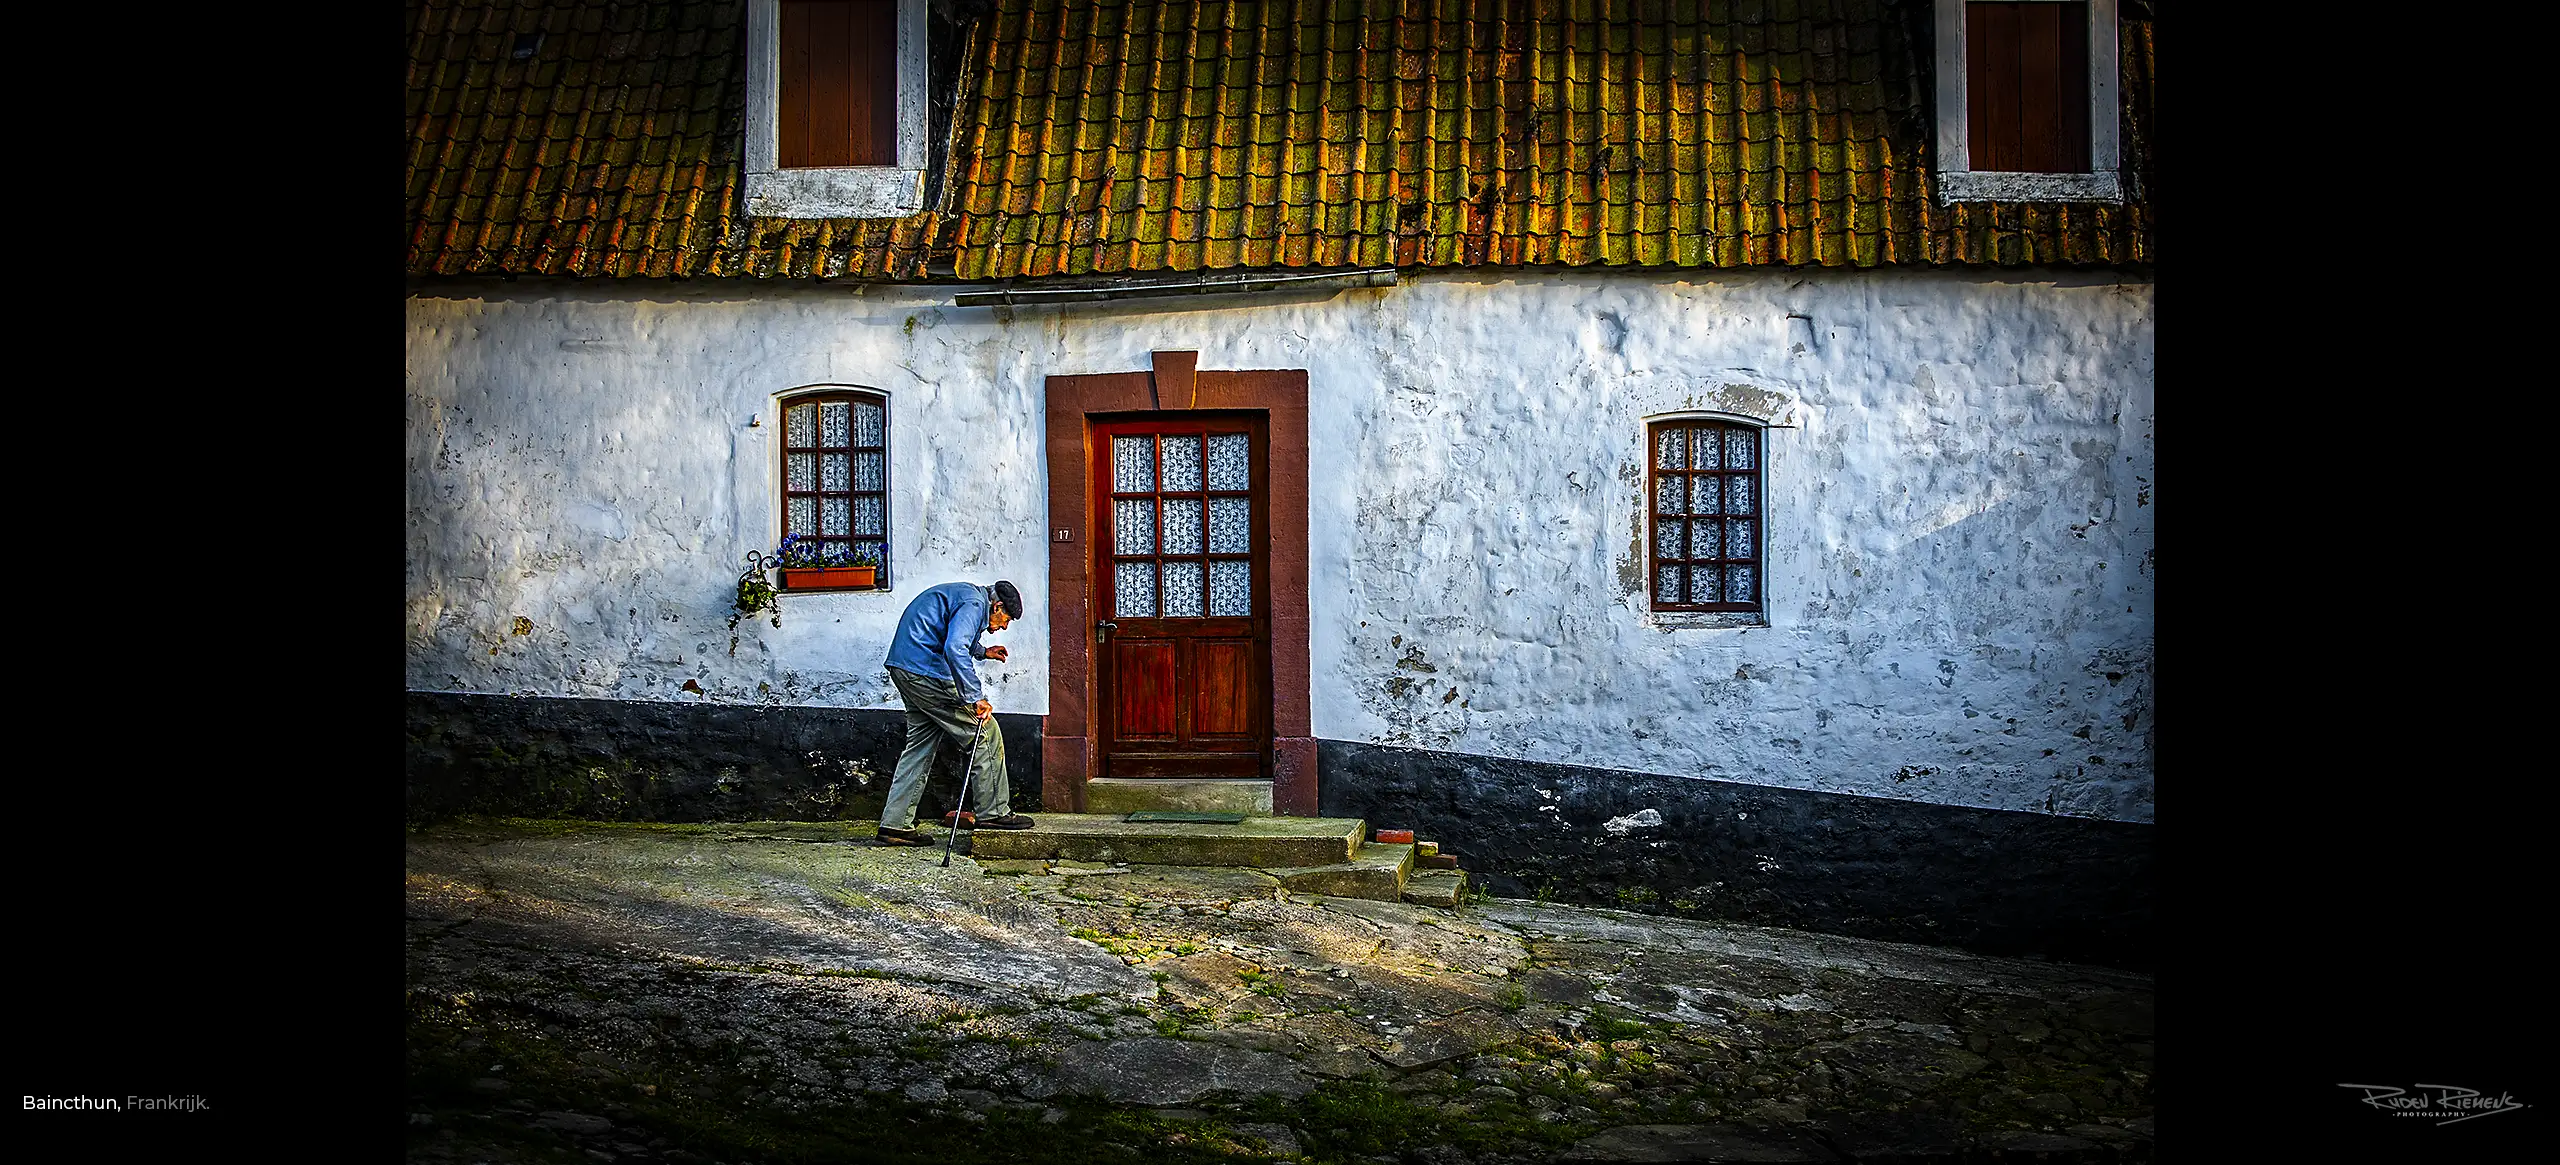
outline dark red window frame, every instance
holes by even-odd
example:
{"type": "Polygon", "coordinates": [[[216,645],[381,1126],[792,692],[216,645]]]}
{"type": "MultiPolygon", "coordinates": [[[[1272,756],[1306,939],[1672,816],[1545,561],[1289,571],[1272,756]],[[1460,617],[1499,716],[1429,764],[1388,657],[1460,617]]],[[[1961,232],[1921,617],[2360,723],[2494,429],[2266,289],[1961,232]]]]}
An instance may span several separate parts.
{"type": "Polygon", "coordinates": [[[886,393],[847,390],[802,393],[781,401],[783,458],[780,477],[783,532],[817,540],[824,551],[870,548],[868,559],[855,564],[876,566],[874,589],[889,589],[891,578],[887,542],[893,523],[888,494],[891,416],[886,393]],[[832,445],[825,442],[822,418],[825,403],[848,403],[846,444],[832,445]],[[827,489],[823,463],[829,453],[846,456],[846,489],[827,489]],[[844,499],[846,511],[845,533],[833,534],[824,531],[824,510],[828,499],[844,499]],[[880,409],[880,438],[876,444],[863,443],[859,413],[861,404],[880,409]],[[859,533],[863,499],[877,499],[881,522],[877,534],[859,533]],[[861,454],[878,453],[880,471],[876,489],[862,489],[861,454]],[[796,443],[792,413],[804,406],[810,407],[812,443],[796,443]],[[795,489],[791,462],[795,455],[811,455],[813,464],[806,489],[795,489]],[[802,530],[793,522],[793,501],[806,498],[815,516],[811,530],[802,530]]]}
{"type": "Polygon", "coordinates": [[[1760,612],[1765,608],[1765,450],[1759,425],[1703,419],[1653,421],[1647,428],[1647,587],[1653,611],[1760,612]],[[1714,434],[1718,454],[1706,468],[1694,454],[1699,433],[1714,434]],[[1701,572],[1713,572],[1715,598],[1699,602],[1696,590],[1701,572]],[[1695,512],[1701,495],[1694,482],[1711,480],[1713,502],[1706,513],[1695,512]],[[1727,592],[1736,567],[1746,568],[1749,581],[1738,597],[1727,592]],[[1677,459],[1665,456],[1665,437],[1679,433],[1684,446],[1677,459]],[[1748,502],[1735,513],[1735,482],[1742,482],[1748,502]],[[1711,524],[1713,532],[1707,540],[1697,538],[1699,523],[1711,524]],[[1737,468],[1731,448],[1746,453],[1747,465],[1737,468]],[[1666,568],[1678,590],[1666,598],[1666,568]],[[1714,550],[1712,555],[1696,556],[1700,549],[1714,550]]]}

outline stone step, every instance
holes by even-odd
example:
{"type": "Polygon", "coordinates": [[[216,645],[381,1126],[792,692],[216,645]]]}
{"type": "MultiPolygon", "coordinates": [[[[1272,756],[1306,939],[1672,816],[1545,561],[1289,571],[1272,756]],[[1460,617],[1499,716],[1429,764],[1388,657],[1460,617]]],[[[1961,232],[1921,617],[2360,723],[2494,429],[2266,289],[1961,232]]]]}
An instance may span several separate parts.
{"type": "Polygon", "coordinates": [[[1405,892],[1406,881],[1413,871],[1415,845],[1369,843],[1360,845],[1358,853],[1348,862],[1303,867],[1273,868],[1266,871],[1279,879],[1283,888],[1294,892],[1394,902],[1405,892]]]}
{"type": "Polygon", "coordinates": [[[1250,817],[1238,824],[1129,823],[1123,814],[1074,814],[1043,812],[1032,815],[1037,825],[1026,831],[985,830],[971,832],[972,855],[984,859],[1055,859],[1197,866],[1236,866],[1272,869],[1333,865],[1352,862],[1366,833],[1366,821],[1356,818],[1250,817]]]}
{"type": "Polygon", "coordinates": [[[1401,900],[1416,904],[1444,908],[1454,908],[1459,902],[1465,886],[1466,874],[1462,869],[1421,869],[1413,872],[1401,889],[1401,900]]]}
{"type": "Polygon", "coordinates": [[[1123,814],[1145,810],[1243,813],[1267,816],[1273,811],[1270,780],[1167,778],[1098,778],[1085,783],[1085,808],[1093,814],[1123,814]]]}

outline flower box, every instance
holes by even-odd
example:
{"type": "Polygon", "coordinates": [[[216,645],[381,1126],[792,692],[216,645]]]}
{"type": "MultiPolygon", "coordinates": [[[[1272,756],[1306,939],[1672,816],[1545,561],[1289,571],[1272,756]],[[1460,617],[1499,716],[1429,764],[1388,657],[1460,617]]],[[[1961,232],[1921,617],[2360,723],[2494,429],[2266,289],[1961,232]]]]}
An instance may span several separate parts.
{"type": "Polygon", "coordinates": [[[789,591],[842,590],[849,589],[874,589],[876,585],[876,566],[849,566],[817,568],[784,568],[780,570],[783,589],[789,591]]]}

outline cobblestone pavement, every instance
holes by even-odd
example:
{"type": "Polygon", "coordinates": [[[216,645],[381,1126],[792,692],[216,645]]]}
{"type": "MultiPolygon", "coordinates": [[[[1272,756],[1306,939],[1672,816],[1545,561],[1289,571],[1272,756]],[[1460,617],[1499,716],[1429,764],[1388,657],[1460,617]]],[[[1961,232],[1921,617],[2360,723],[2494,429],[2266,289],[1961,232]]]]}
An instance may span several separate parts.
{"type": "Polygon", "coordinates": [[[693,826],[484,821],[411,833],[407,850],[408,1159],[415,1162],[1308,1161],[1476,1165],[1554,1161],[2149,1160],[2152,984],[2148,976],[2103,968],[1987,958],[1940,949],[1514,900],[1471,901],[1454,910],[1288,894],[1259,871],[977,861],[873,844],[864,825],[799,823],[693,826]]]}

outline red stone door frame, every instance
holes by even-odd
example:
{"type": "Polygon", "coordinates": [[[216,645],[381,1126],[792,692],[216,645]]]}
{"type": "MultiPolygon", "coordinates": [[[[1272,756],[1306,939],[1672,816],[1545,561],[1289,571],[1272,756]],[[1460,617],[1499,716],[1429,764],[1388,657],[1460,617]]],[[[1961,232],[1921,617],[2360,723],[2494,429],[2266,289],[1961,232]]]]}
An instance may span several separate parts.
{"type": "Polygon", "coordinates": [[[1095,456],[1108,456],[1091,439],[1094,414],[1220,409],[1264,412],[1268,416],[1270,635],[1274,811],[1283,815],[1317,814],[1317,749],[1311,731],[1308,583],[1307,374],[1305,370],[1198,371],[1196,351],[1157,351],[1150,372],[1050,376],[1046,378],[1050,550],[1049,573],[1050,709],[1043,728],[1042,779],[1044,808],[1060,812],[1083,812],[1085,785],[1097,769],[1093,725],[1097,648],[1092,607],[1091,480],[1095,456]]]}

